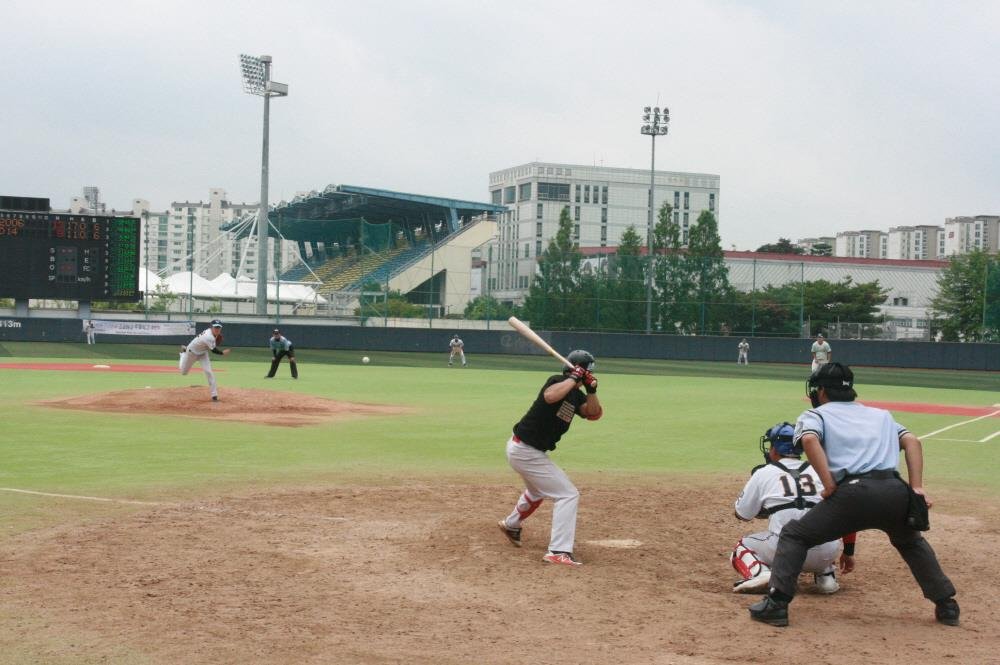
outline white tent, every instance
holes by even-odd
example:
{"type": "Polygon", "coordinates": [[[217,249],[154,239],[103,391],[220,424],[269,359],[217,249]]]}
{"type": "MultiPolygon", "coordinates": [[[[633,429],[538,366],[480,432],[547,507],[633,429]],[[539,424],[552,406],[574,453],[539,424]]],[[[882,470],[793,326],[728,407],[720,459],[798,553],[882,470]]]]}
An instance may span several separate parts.
{"type": "MultiPolygon", "coordinates": [[[[181,272],[172,275],[158,282],[156,276],[147,277],[152,284],[163,283],[170,292],[183,296],[192,293],[195,298],[206,299],[254,299],[257,295],[257,281],[244,276],[235,279],[227,273],[222,273],[210,281],[194,273],[193,278],[190,272],[181,272]]],[[[268,282],[267,287],[267,299],[273,302],[279,300],[285,303],[313,302],[319,304],[327,303],[326,299],[318,295],[314,289],[306,285],[294,283],[283,283],[268,282]]],[[[140,273],[140,284],[144,283],[140,273]]]]}

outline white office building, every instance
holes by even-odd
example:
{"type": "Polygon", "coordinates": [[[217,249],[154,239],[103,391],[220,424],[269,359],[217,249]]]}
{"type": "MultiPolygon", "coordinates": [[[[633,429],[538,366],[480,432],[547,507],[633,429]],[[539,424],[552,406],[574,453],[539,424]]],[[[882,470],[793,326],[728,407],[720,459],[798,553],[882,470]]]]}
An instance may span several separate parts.
{"type": "Polygon", "coordinates": [[[861,231],[850,231],[837,233],[834,245],[834,256],[856,258],[876,258],[881,259],[888,258],[888,234],[882,231],[872,230],[865,230],[861,231]]]}
{"type": "MultiPolygon", "coordinates": [[[[561,210],[567,207],[574,222],[574,241],[582,247],[617,247],[623,232],[631,225],[646,242],[650,196],[650,170],[532,162],[494,172],[489,175],[489,188],[492,203],[508,208],[499,218],[498,237],[486,250],[488,291],[502,301],[522,301],[536,272],[537,261],[557,232],[561,210]]],[[[657,213],[664,202],[673,206],[673,220],[681,227],[682,237],[686,241],[689,229],[702,211],[710,211],[719,219],[719,175],[656,171],[654,209],[657,213]]]]}

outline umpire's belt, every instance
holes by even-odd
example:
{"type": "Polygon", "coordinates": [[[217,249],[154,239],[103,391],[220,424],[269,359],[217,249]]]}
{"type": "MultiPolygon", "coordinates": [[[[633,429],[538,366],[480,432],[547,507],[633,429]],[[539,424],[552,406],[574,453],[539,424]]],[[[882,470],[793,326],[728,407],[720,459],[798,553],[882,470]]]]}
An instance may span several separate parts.
{"type": "Polygon", "coordinates": [[[857,474],[847,474],[838,481],[838,484],[849,480],[860,479],[868,479],[883,480],[897,478],[898,476],[896,469],[879,469],[857,474]]]}

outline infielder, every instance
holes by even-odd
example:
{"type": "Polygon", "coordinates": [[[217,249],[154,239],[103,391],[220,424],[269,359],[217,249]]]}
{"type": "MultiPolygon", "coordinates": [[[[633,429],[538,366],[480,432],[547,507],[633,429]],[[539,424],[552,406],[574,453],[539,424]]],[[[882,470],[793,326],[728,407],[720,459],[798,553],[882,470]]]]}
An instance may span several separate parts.
{"type": "Polygon", "coordinates": [[[269,343],[273,358],[269,372],[265,378],[272,378],[274,377],[283,357],[288,356],[291,375],[294,380],[298,378],[297,364],[294,354],[294,346],[291,341],[282,335],[279,329],[274,329],[271,337],[269,343]]]}
{"type": "Polygon", "coordinates": [[[180,374],[186,377],[196,360],[200,363],[209,385],[212,401],[218,401],[218,395],[217,384],[209,356],[210,352],[219,355],[228,355],[231,349],[219,350],[219,346],[223,341],[221,321],[216,319],[211,322],[211,326],[193,339],[188,345],[181,347],[179,363],[180,374]]]}
{"type": "Polygon", "coordinates": [[[917,529],[927,527],[909,521],[912,502],[925,501],[924,516],[932,504],[922,486],[923,461],[921,440],[897,423],[888,411],[856,403],[853,371],[839,363],[830,363],[823,366],[808,379],[807,392],[814,408],[801,413],[795,428],[795,443],[801,445],[823,484],[822,501],[800,518],[789,523],[782,529],[774,557],[768,595],[748,608],[752,619],[776,626],[788,626],[788,606],[796,592],[796,583],[809,549],[844,534],[867,529],[878,529],[886,533],[891,543],[905,561],[926,598],[935,603],[935,620],[946,625],[959,625],[960,609],[954,598],[956,589],[943,571],[932,548],[917,529]],[[902,480],[897,469],[901,449],[905,456],[910,487],[902,480]]]}
{"type": "MultiPolygon", "coordinates": [[[[743,577],[734,584],[733,591],[737,593],[758,592],[767,589],[771,576],[771,565],[782,528],[789,522],[803,516],[819,502],[823,486],[816,472],[809,463],[800,461],[801,447],[793,443],[794,427],[787,422],[772,426],[760,439],[760,448],[766,463],[755,468],[735,503],[735,514],[739,520],[749,521],[756,517],[766,517],[769,521],[767,530],[742,537],[730,556],[732,567],[743,577]]],[[[813,547],[808,551],[803,570],[814,574],[815,587],[820,593],[831,594],[839,590],[834,564],[840,552],[840,541],[834,540],[813,547]]],[[[854,549],[856,533],[844,537],[844,553],[840,560],[841,570],[846,573],[854,569],[854,549]]]]}
{"type": "Polygon", "coordinates": [[[738,364],[748,365],[748,354],[750,346],[744,337],[738,345],[738,364]]]}
{"type": "Polygon", "coordinates": [[[829,344],[826,342],[822,333],[816,334],[816,340],[811,347],[812,359],[811,368],[811,372],[815,372],[823,365],[832,361],[832,350],[829,344]]]}
{"type": "Polygon", "coordinates": [[[467,365],[464,353],[464,342],[459,337],[457,333],[456,333],[451,340],[449,345],[450,347],[450,354],[448,364],[450,367],[457,356],[459,358],[463,367],[467,365]]]}
{"type": "Polygon", "coordinates": [[[604,413],[597,396],[597,379],[591,372],[595,361],[591,353],[575,349],[566,359],[575,366],[548,378],[528,411],[513,428],[513,434],[507,443],[506,452],[510,465],[523,479],[526,487],[518,499],[512,512],[498,523],[500,529],[514,546],[521,547],[522,524],[539,506],[546,497],[554,500],[549,547],[542,560],[550,563],[577,566],[582,564],[573,557],[579,492],[562,470],[549,459],[547,452],[555,449],[558,441],[568,430],[575,414],[590,420],[598,420],[604,413]],[[587,393],[580,390],[581,384],[587,393]]]}

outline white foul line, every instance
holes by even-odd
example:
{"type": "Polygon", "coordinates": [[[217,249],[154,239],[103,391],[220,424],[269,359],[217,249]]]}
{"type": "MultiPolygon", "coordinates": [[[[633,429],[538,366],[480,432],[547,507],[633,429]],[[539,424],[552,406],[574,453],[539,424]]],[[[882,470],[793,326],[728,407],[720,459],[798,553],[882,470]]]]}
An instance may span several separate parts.
{"type": "Polygon", "coordinates": [[[1000,431],[998,431],[980,440],[979,443],[984,443],[995,437],[1000,436],[1000,431]]]}
{"type": "Polygon", "coordinates": [[[926,439],[942,432],[968,424],[1000,414],[1000,410],[999,410],[992,413],[954,424],[940,429],[924,435],[919,438],[926,439]]]}
{"type": "Polygon", "coordinates": [[[51,497],[92,501],[155,506],[164,505],[159,502],[152,502],[133,500],[76,495],[52,493],[12,488],[0,488],[1,491],[51,497]]]}

